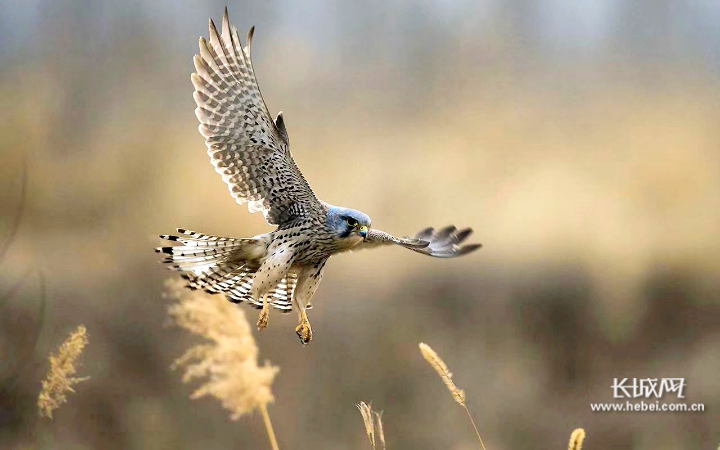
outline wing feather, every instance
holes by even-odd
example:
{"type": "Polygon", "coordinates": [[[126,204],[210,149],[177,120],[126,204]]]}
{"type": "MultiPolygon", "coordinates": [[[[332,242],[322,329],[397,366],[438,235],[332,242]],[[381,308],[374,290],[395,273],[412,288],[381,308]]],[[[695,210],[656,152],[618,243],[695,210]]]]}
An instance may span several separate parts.
{"type": "Polygon", "coordinates": [[[190,76],[195,90],[193,96],[197,106],[195,113],[200,123],[199,130],[206,142],[211,162],[228,187],[231,195],[239,204],[248,203],[248,208],[251,212],[262,211],[269,224],[279,225],[323,208],[295,163],[289,148],[289,141],[281,113],[273,121],[262,96],[250,58],[253,28],[248,33],[245,47],[243,47],[236,28],[230,24],[226,8],[220,33],[211,19],[209,23],[209,41],[201,37],[199,41],[200,54],[194,57],[195,72],[190,76]]]}
{"type": "Polygon", "coordinates": [[[372,248],[380,246],[393,244],[402,246],[411,249],[420,249],[428,246],[428,242],[423,241],[415,238],[398,238],[390,234],[380,230],[370,229],[365,240],[356,247],[360,249],[372,248]]]}
{"type": "Polygon", "coordinates": [[[447,258],[462,256],[478,249],[483,245],[479,244],[471,244],[459,245],[467,239],[472,232],[472,229],[468,228],[458,231],[456,227],[451,225],[436,232],[433,228],[427,228],[417,233],[414,238],[405,237],[403,238],[398,238],[382,231],[373,229],[369,230],[366,240],[356,246],[352,249],[364,249],[393,244],[398,245],[423,254],[434,257],[447,258]]]}

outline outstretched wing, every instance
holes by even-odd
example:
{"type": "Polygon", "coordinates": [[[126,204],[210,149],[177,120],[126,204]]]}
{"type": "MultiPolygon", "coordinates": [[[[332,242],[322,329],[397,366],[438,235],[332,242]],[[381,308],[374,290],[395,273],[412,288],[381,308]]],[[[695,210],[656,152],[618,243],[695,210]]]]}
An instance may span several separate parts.
{"type": "Polygon", "coordinates": [[[321,206],[295,163],[289,149],[289,141],[281,112],[273,121],[262,97],[250,59],[252,37],[254,28],[248,32],[246,45],[243,49],[235,26],[230,25],[226,8],[222,22],[222,34],[219,33],[211,19],[209,27],[209,43],[201,36],[199,44],[201,54],[194,57],[196,72],[190,76],[195,89],[193,96],[197,105],[195,112],[200,123],[199,131],[205,138],[212,164],[227,185],[233,198],[240,204],[247,202],[250,212],[262,211],[269,224],[278,225],[304,215],[321,206]]]}
{"type": "Polygon", "coordinates": [[[399,245],[422,254],[435,257],[448,258],[460,256],[467,254],[480,248],[482,244],[472,244],[460,245],[473,231],[469,228],[458,231],[455,227],[451,225],[437,232],[432,228],[428,228],[420,232],[413,238],[398,238],[382,231],[372,229],[368,231],[367,239],[353,248],[360,249],[373,248],[379,246],[393,244],[399,245]]]}
{"type": "Polygon", "coordinates": [[[428,242],[413,238],[397,238],[383,231],[374,229],[369,229],[365,240],[356,246],[352,248],[353,250],[360,249],[367,249],[392,244],[399,245],[412,250],[424,248],[428,246],[428,242]]]}

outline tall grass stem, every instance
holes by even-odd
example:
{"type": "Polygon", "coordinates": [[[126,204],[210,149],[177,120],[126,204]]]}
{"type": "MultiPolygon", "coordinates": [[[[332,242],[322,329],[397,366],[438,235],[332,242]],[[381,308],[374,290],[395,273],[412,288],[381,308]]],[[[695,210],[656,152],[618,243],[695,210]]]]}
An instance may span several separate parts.
{"type": "Polygon", "coordinates": [[[279,448],[275,434],[272,425],[267,408],[267,404],[261,404],[260,408],[270,443],[273,450],[279,450],[279,448]]]}
{"type": "Polygon", "coordinates": [[[464,404],[463,406],[472,425],[480,444],[480,446],[482,450],[486,450],[478,429],[471,414],[468,409],[464,404]]]}

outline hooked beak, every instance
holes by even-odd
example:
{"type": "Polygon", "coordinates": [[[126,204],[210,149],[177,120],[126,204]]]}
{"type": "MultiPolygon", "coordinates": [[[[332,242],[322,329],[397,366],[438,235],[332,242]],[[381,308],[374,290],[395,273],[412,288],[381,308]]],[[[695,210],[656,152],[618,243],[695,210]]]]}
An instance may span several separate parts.
{"type": "Polygon", "coordinates": [[[358,234],[365,240],[367,236],[368,232],[368,227],[366,226],[360,226],[358,230],[358,234]]]}

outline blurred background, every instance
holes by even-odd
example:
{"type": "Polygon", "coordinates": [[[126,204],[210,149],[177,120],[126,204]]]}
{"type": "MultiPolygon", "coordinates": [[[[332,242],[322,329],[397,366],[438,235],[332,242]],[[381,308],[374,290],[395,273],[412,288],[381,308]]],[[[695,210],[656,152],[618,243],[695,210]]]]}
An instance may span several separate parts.
{"type": "MultiPolygon", "coordinates": [[[[296,315],[271,314],[269,329],[256,336],[263,358],[280,367],[270,411],[282,449],[368,449],[356,402],[369,401],[383,413],[388,449],[477,449],[465,416],[417,351],[417,342],[426,341],[446,360],[468,400],[488,449],[564,448],[573,427],[587,429],[586,449],[716,449],[720,440],[720,5],[712,1],[421,0],[371,2],[232,2],[229,18],[243,31],[256,24],[253,63],[271,113],[283,110],[296,160],[320,199],[368,212],[377,227],[400,236],[428,226],[471,226],[484,249],[464,258],[437,261],[395,247],[338,256],[330,261],[310,315],[316,339],[303,349],[294,332],[296,315]],[[611,401],[614,377],[685,377],[687,403],[705,403],[705,413],[595,413],[588,404],[611,401]]],[[[42,426],[55,449],[268,449],[259,415],[232,422],[215,399],[189,400],[191,390],[169,366],[195,339],[167,324],[163,282],[171,274],[156,262],[157,235],[182,227],[217,235],[250,236],[271,230],[261,216],[236,205],[210,165],[193,110],[190,75],[199,35],[207,36],[207,18],[221,19],[224,1],[33,0],[5,3],[0,10],[0,250],[9,242],[0,269],[0,448],[34,448],[33,431],[42,426]],[[38,423],[35,402],[50,352],[81,322],[91,334],[79,374],[90,376],[50,422],[38,423]],[[27,189],[22,200],[22,166],[27,159],[27,189]],[[23,216],[13,237],[18,210],[23,216]]],[[[253,323],[257,311],[244,307],[253,323]]]]}

